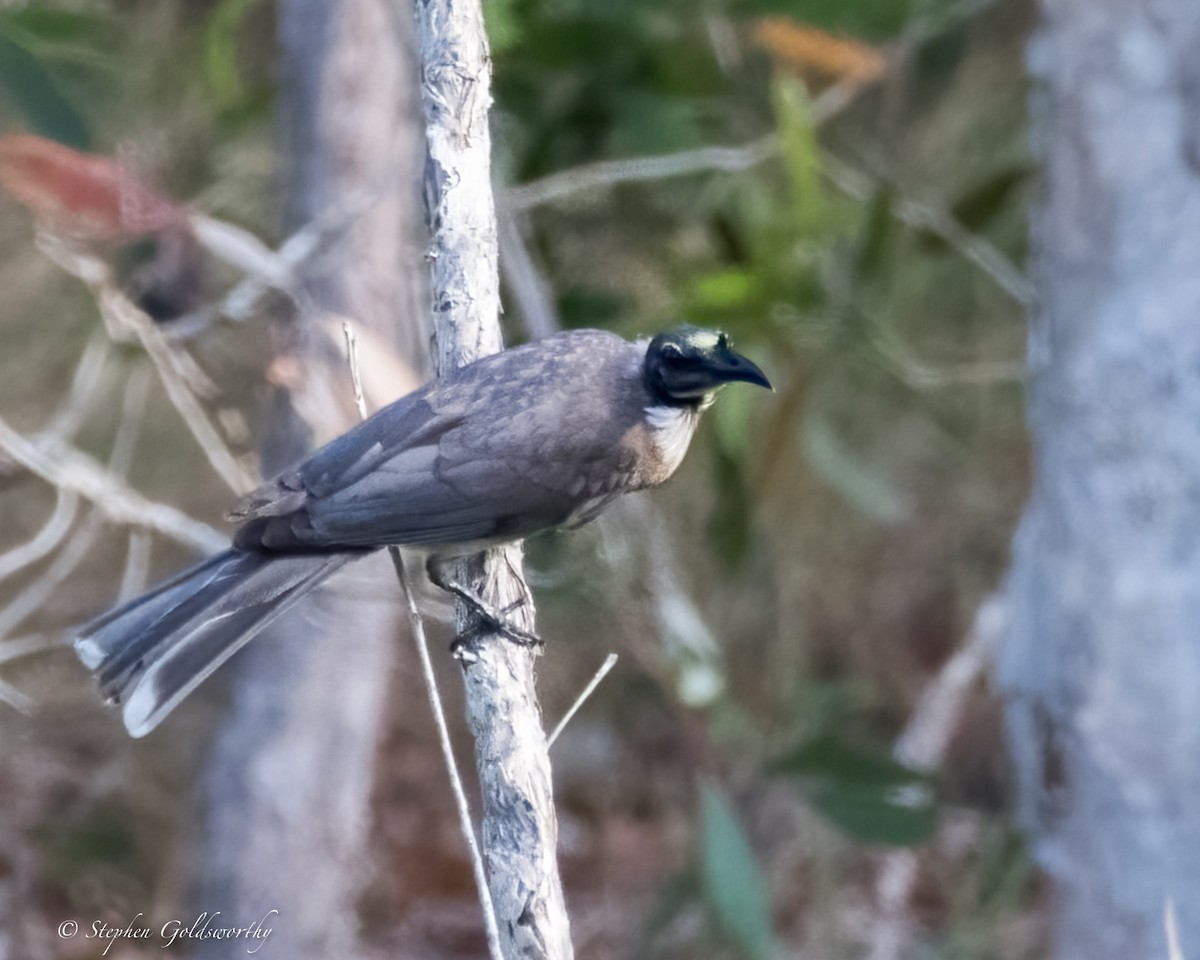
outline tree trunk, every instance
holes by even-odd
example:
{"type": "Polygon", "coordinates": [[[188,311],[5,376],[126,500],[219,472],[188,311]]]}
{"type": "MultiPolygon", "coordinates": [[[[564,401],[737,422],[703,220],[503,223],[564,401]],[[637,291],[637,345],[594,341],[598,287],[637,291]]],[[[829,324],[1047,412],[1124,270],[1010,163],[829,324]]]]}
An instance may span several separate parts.
{"type": "Polygon", "coordinates": [[[1200,62],[1200,6],[1192,0],[1042,0],[1043,24],[1030,47],[1030,60],[1039,88],[1034,99],[1034,134],[1046,171],[1045,193],[1034,219],[1035,268],[1041,300],[1030,338],[1035,483],[1033,498],[1015,541],[1010,591],[1012,621],[999,665],[1011,744],[1019,776],[1021,817],[1041,862],[1058,883],[1058,958],[1167,958],[1165,907],[1173,899],[1185,956],[1200,955],[1200,606],[1200,62]]]}
{"type": "MultiPolygon", "coordinates": [[[[356,564],[301,608],[285,616],[241,655],[229,719],[217,739],[207,793],[207,836],[199,910],[222,910],[226,920],[251,923],[276,910],[266,924],[274,929],[259,955],[284,958],[347,958],[355,954],[357,896],[370,868],[365,848],[372,774],[393,650],[399,641],[398,586],[382,554],[356,564]]],[[[357,420],[346,362],[335,341],[317,331],[326,311],[345,315],[392,346],[419,376],[428,368],[428,298],[420,230],[420,163],[422,143],[416,71],[407,16],[389,8],[390,0],[288,0],[280,9],[284,67],[283,118],[289,228],[349,211],[347,230],[303,278],[313,306],[279,328],[277,369],[284,369],[263,446],[265,472],[278,471],[357,420]]],[[[201,956],[243,956],[245,944],[208,941],[201,956]]],[[[395,383],[397,394],[413,384],[395,383]]]]}
{"type": "MultiPolygon", "coordinates": [[[[480,0],[420,0],[417,6],[417,29],[426,129],[425,195],[431,236],[432,294],[439,374],[501,349],[497,227],[491,181],[489,121],[491,66],[480,0]]],[[[463,667],[468,719],[473,735],[483,803],[483,855],[503,955],[510,960],[570,960],[573,953],[557,859],[557,820],[553,801],[548,749],[535,688],[534,653],[485,626],[460,602],[457,617],[460,662],[463,667]]],[[[535,628],[532,597],[523,577],[520,545],[492,550],[459,564],[457,577],[529,633],[535,628]]]]}

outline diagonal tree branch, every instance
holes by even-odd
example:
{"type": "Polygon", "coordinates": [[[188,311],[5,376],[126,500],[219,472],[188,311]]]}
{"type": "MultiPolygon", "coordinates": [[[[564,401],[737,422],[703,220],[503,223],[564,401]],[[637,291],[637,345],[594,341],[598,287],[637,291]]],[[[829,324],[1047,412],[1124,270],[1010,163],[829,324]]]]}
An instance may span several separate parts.
{"type": "Polygon", "coordinates": [[[190,356],[172,347],[150,317],[120,291],[113,279],[109,267],[100,259],[43,234],[39,236],[39,248],[60,267],[83,282],[92,293],[114,339],[127,339],[130,332],[153,362],[170,400],[190,430],[215,471],[235,493],[243,494],[257,486],[257,480],[233,455],[203,409],[196,395],[213,393],[212,385],[190,356]]]}
{"type": "Polygon", "coordinates": [[[192,518],[173,507],[151,501],[133,489],[119,476],[82,452],[55,440],[33,443],[0,418],[0,448],[21,466],[60,489],[81,496],[95,505],[113,522],[153,532],[202,553],[216,552],[228,546],[228,538],[214,528],[192,518]]]}

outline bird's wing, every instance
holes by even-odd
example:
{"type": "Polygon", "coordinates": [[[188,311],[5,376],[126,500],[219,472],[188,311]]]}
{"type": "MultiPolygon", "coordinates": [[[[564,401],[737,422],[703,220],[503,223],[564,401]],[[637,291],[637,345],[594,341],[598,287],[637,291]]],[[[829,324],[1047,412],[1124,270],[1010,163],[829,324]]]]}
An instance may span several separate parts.
{"type": "Polygon", "coordinates": [[[587,489],[554,489],[530,479],[531,461],[542,451],[521,445],[510,420],[468,423],[451,403],[439,409],[422,396],[412,396],[387,409],[330,444],[296,469],[250,495],[233,517],[245,521],[235,540],[242,549],[299,550],[375,546],[394,543],[418,546],[482,543],[516,539],[567,521],[587,489]]]}
{"type": "Polygon", "coordinates": [[[251,495],[237,517],[247,521],[235,541],[242,549],[305,550],[400,544],[418,546],[472,545],[516,539],[593,514],[628,484],[631,466],[621,440],[626,426],[599,399],[627,360],[624,341],[605,335],[598,341],[578,337],[515,350],[486,359],[389,406],[320,451],[295,470],[251,495]]]}

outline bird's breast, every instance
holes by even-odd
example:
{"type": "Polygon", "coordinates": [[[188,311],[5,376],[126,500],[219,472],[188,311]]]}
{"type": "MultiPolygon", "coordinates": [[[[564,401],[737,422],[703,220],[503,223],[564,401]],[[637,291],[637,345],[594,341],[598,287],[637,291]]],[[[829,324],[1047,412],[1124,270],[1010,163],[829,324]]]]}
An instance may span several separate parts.
{"type": "Polygon", "coordinates": [[[673,474],[682,462],[698,424],[700,411],[691,407],[659,405],[645,408],[645,421],[651,456],[657,463],[651,483],[661,483],[673,474]]]}

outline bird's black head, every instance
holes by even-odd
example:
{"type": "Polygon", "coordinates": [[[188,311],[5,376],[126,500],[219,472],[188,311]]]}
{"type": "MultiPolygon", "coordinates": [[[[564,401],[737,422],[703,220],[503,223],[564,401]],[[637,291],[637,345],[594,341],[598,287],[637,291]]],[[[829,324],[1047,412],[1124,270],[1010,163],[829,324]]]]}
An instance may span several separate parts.
{"type": "Polygon", "coordinates": [[[733,350],[727,336],[721,332],[690,326],[683,326],[660,334],[651,341],[647,349],[644,365],[644,375],[647,386],[656,399],[671,405],[699,405],[719,387],[731,382],[741,381],[773,389],[763,372],[751,361],[733,350]]]}

